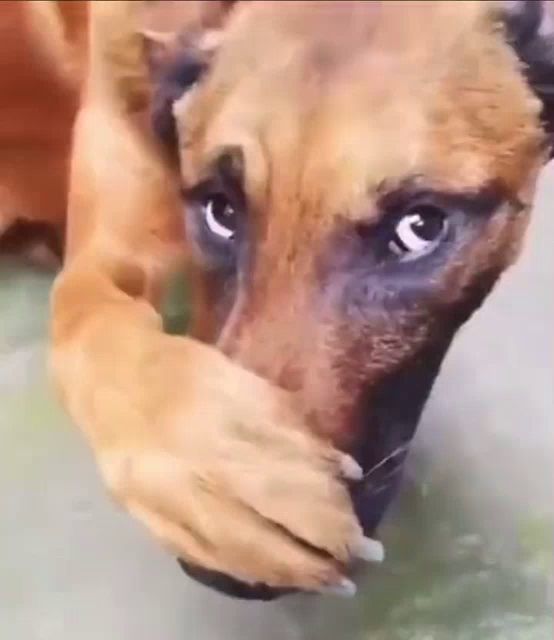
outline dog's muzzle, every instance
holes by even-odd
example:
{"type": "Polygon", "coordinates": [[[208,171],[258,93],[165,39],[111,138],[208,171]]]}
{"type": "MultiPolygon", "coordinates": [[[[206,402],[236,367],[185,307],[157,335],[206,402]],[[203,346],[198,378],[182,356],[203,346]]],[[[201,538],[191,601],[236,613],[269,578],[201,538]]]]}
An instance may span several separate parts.
{"type": "MultiPolygon", "coordinates": [[[[388,455],[384,456],[383,460],[373,465],[366,470],[362,481],[351,487],[351,494],[355,510],[366,535],[372,537],[395,494],[399,484],[403,463],[407,453],[407,446],[401,446],[388,455]]],[[[240,599],[270,601],[285,595],[293,593],[294,589],[276,589],[264,584],[250,584],[242,582],[230,576],[191,565],[179,559],[179,563],[187,575],[202,584],[228,596],[240,599]]]]}
{"type": "MultiPolygon", "coordinates": [[[[363,527],[366,536],[372,537],[395,494],[400,480],[402,464],[406,454],[406,448],[401,452],[395,453],[379,466],[366,471],[363,480],[351,488],[351,495],[356,513],[363,527]]],[[[198,567],[179,560],[179,564],[187,575],[202,584],[228,596],[245,600],[254,600],[269,601],[294,592],[294,589],[276,589],[260,583],[254,584],[249,584],[236,579],[230,576],[198,567]]]]}
{"type": "MultiPolygon", "coordinates": [[[[373,537],[399,487],[405,460],[425,403],[429,395],[451,340],[450,335],[443,341],[430,345],[361,396],[353,426],[357,441],[350,453],[357,459],[364,471],[363,479],[350,487],[354,509],[366,536],[373,537]]],[[[263,584],[247,584],[225,575],[189,565],[181,560],[180,565],[188,575],[199,582],[217,591],[236,598],[268,601],[293,592],[287,589],[275,589],[263,584]]]]}

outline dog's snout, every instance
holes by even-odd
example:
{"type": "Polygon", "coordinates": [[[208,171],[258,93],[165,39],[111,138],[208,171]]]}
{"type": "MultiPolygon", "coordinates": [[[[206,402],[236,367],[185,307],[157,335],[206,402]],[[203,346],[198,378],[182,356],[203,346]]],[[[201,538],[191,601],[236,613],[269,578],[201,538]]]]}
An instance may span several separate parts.
{"type": "Polygon", "coordinates": [[[297,312],[292,297],[287,294],[287,303],[280,304],[279,299],[274,295],[262,300],[248,301],[239,297],[229,314],[218,336],[216,345],[219,350],[236,363],[283,389],[297,394],[302,392],[305,381],[310,349],[309,336],[313,323],[309,311],[297,312]]]}

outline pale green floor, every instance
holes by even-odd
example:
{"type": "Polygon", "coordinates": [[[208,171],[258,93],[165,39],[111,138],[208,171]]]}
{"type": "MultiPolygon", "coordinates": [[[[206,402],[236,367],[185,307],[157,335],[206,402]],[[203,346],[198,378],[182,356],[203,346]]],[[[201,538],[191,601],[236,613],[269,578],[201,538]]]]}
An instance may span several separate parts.
{"type": "Polygon", "coordinates": [[[552,640],[553,487],[552,478],[554,415],[552,346],[554,262],[554,170],[547,171],[524,261],[506,277],[483,311],[468,326],[450,354],[422,424],[405,491],[382,533],[389,556],[383,567],[369,574],[360,595],[352,600],[300,598],[269,605],[231,602],[187,581],[171,559],[158,550],[138,527],[113,507],[103,493],[88,451],[59,411],[46,385],[43,365],[49,277],[1,265],[0,312],[0,640],[367,640],[552,640]]]}

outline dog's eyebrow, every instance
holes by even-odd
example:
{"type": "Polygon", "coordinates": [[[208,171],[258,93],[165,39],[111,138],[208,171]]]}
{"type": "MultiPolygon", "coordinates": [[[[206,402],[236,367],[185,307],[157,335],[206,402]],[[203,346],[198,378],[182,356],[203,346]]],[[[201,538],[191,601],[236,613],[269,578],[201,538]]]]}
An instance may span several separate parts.
{"type": "Polygon", "coordinates": [[[241,148],[234,146],[220,148],[209,165],[202,179],[196,185],[184,190],[183,194],[186,198],[193,199],[197,199],[207,192],[211,192],[215,190],[221,190],[233,196],[236,202],[244,204],[244,156],[241,148]]]}
{"type": "Polygon", "coordinates": [[[242,149],[238,146],[228,146],[220,150],[213,165],[215,171],[222,182],[227,185],[235,187],[239,186],[242,188],[244,177],[244,155],[242,149]]]}
{"type": "Polygon", "coordinates": [[[509,203],[515,211],[521,211],[525,206],[515,195],[511,193],[499,182],[493,181],[476,190],[455,191],[441,190],[426,188],[419,181],[411,178],[393,188],[383,184],[378,189],[378,198],[377,202],[380,209],[384,211],[405,207],[415,201],[429,201],[449,207],[462,210],[470,215],[482,217],[491,215],[499,208],[502,203],[509,203]]]}

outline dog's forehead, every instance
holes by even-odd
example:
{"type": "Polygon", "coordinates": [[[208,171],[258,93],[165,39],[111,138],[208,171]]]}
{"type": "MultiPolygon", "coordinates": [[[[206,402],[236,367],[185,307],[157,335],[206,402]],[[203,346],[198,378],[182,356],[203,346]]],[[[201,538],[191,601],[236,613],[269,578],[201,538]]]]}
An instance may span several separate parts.
{"type": "MultiPolygon", "coordinates": [[[[271,192],[283,202],[291,192],[304,201],[304,213],[315,202],[320,216],[322,207],[330,214],[371,215],[364,207],[364,197],[379,185],[418,176],[441,189],[474,190],[493,180],[502,180],[514,193],[535,162],[542,137],[539,125],[539,106],[524,82],[516,58],[491,17],[489,2],[290,2],[285,9],[279,2],[252,2],[239,11],[197,105],[189,115],[188,126],[201,132],[197,153],[189,155],[200,163],[225,146],[240,146],[244,149],[249,190],[264,197],[271,192]]],[[[269,202],[260,202],[260,209],[268,208],[269,202]]]]}

